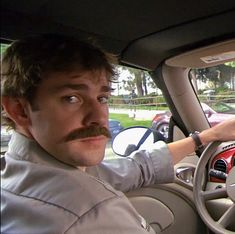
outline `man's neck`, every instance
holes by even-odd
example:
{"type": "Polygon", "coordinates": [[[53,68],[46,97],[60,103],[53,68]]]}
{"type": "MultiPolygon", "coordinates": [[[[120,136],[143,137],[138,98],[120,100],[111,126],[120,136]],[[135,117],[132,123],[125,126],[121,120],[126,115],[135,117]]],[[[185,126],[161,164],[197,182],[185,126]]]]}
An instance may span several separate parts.
{"type": "Polygon", "coordinates": [[[29,129],[22,128],[24,127],[17,126],[16,127],[15,131],[23,135],[28,138],[33,139],[34,139],[32,135],[28,130],[29,129]]]}

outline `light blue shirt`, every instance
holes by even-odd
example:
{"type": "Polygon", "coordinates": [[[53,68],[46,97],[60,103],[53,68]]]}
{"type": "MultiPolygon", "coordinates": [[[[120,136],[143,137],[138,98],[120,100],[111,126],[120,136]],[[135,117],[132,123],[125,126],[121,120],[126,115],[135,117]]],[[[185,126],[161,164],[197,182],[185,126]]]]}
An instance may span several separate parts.
{"type": "Polygon", "coordinates": [[[156,183],[172,182],[173,178],[173,166],[170,154],[166,145],[162,143],[155,148],[147,151],[143,150],[132,154],[131,158],[125,159],[121,158],[116,160],[105,161],[98,166],[87,169],[87,173],[59,161],[51,156],[34,141],[27,138],[17,133],[13,133],[6,156],[6,166],[1,176],[2,178],[1,185],[2,189],[1,210],[2,214],[1,233],[34,234],[40,233],[51,234],[66,233],[93,234],[109,234],[152,233],[152,229],[148,226],[143,226],[143,220],[130,203],[124,194],[118,190],[125,192],[140,187],[156,183]]]}

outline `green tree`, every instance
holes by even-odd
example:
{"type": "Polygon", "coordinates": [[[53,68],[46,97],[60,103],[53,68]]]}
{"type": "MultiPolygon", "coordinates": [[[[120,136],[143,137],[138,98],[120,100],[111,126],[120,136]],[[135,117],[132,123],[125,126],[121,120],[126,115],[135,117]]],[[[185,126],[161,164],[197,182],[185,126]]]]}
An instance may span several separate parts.
{"type": "Polygon", "coordinates": [[[234,92],[235,90],[235,61],[230,61],[232,62],[225,63],[225,67],[226,66],[228,67],[228,71],[229,75],[228,79],[231,86],[231,88],[234,92]]]}
{"type": "Polygon", "coordinates": [[[129,71],[130,75],[131,76],[128,76],[127,80],[123,80],[121,81],[123,84],[124,89],[131,92],[136,89],[137,90],[137,94],[139,97],[148,95],[148,87],[155,88],[155,89],[157,88],[155,84],[152,80],[148,72],[143,70],[129,67],[122,66],[118,68],[120,69],[129,71]]]}
{"type": "Polygon", "coordinates": [[[203,82],[210,82],[213,84],[213,88],[216,89],[219,87],[220,87],[224,89],[228,89],[235,90],[235,86],[234,82],[235,78],[235,61],[231,62],[215,66],[216,67],[212,67],[200,69],[196,69],[193,71],[196,78],[202,81],[203,82]]]}

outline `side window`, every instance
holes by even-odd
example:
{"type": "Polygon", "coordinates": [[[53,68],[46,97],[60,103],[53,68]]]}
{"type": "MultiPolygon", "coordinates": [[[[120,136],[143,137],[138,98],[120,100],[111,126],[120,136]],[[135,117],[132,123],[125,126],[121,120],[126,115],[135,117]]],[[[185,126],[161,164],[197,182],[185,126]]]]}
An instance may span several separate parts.
{"type": "MultiPolygon", "coordinates": [[[[11,131],[8,131],[7,127],[2,123],[2,120],[1,122],[1,155],[3,155],[7,149],[8,143],[10,139],[11,135],[11,131]]],[[[8,44],[2,44],[1,42],[1,58],[2,60],[2,56],[4,52],[8,46],[8,44]]]]}
{"type": "Polygon", "coordinates": [[[164,98],[162,95],[161,90],[157,88],[156,84],[154,83],[152,79],[146,71],[138,69],[122,66],[117,66],[118,80],[117,82],[112,84],[114,90],[110,99],[109,104],[109,128],[111,132],[112,138],[107,145],[106,150],[106,159],[111,159],[117,156],[113,152],[111,148],[112,140],[119,132],[126,128],[134,126],[142,126],[155,129],[159,131],[167,137],[169,119],[168,115],[169,111],[164,98]]]}
{"type": "Polygon", "coordinates": [[[222,64],[212,67],[200,69],[195,69],[191,70],[191,79],[194,86],[196,92],[200,101],[204,112],[211,126],[213,126],[235,115],[235,60],[224,64],[222,64]]]}

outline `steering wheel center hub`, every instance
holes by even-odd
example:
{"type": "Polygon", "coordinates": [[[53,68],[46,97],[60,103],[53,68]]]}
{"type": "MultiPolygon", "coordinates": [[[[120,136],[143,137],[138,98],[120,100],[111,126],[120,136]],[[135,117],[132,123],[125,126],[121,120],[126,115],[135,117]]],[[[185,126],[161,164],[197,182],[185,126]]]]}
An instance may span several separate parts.
{"type": "Polygon", "coordinates": [[[235,202],[235,167],[233,167],[230,171],[228,176],[226,180],[226,186],[228,195],[233,202],[235,202]]]}

